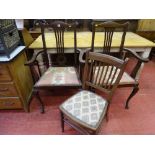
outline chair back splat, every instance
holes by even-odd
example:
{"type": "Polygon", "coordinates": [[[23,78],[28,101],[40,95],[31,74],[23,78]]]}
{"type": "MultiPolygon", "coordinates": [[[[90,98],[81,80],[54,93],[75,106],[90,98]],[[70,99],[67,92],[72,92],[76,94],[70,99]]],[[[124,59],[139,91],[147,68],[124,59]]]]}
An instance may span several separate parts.
{"type": "MultiPolygon", "coordinates": [[[[78,64],[77,63],[77,55],[76,51],[77,47],[76,30],[77,22],[75,22],[71,24],[65,23],[61,21],[56,21],[47,25],[45,25],[41,23],[40,26],[41,26],[42,38],[43,44],[43,48],[45,51],[46,58],[44,59],[50,58],[47,53],[46,43],[45,32],[45,28],[46,28],[50,29],[54,31],[56,47],[56,60],[54,63],[52,60],[52,65],[54,65],[65,66],[67,63],[67,57],[65,56],[64,43],[65,45],[64,38],[65,32],[72,30],[74,34],[73,33],[74,41],[74,65],[78,64]]],[[[49,65],[48,63],[47,66],[49,65]]]]}
{"type": "Polygon", "coordinates": [[[123,24],[121,24],[114,22],[109,21],[107,22],[96,24],[97,23],[92,23],[92,39],[91,50],[94,51],[95,45],[95,35],[97,32],[98,31],[102,31],[104,32],[104,36],[103,45],[102,53],[109,54],[110,54],[112,42],[113,42],[113,36],[115,32],[122,32],[121,36],[120,45],[118,51],[119,49],[119,57],[122,58],[123,56],[123,49],[125,40],[126,32],[128,28],[129,23],[127,22],[123,24]]]}
{"type": "Polygon", "coordinates": [[[86,62],[84,70],[83,89],[87,89],[90,87],[100,90],[109,95],[108,99],[106,100],[110,101],[113,93],[119,83],[120,80],[122,76],[128,59],[125,60],[125,63],[124,61],[114,57],[104,54],[99,53],[87,52],[86,55],[86,62]]]}

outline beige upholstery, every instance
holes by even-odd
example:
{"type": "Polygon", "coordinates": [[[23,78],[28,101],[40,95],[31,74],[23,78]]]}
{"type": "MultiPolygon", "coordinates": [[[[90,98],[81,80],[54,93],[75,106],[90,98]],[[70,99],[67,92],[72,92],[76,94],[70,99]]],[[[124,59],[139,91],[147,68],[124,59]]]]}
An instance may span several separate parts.
{"type": "Polygon", "coordinates": [[[81,84],[77,76],[76,69],[73,67],[49,67],[47,71],[46,71],[35,85],[35,87],[48,86],[67,86],[65,85],[70,86],[71,84],[71,86],[75,85],[76,86],[80,86],[81,84]]]}
{"type": "MultiPolygon", "coordinates": [[[[122,77],[119,83],[119,85],[130,84],[135,84],[135,79],[132,78],[128,73],[124,72],[122,77]]],[[[96,79],[96,75],[98,72],[99,67],[96,67],[94,79],[96,79]]],[[[111,69],[111,67],[110,65],[107,72],[107,76],[106,77],[108,77],[110,73],[111,69]]],[[[115,71],[115,66],[113,70],[112,71],[111,77],[113,75],[115,71]]],[[[102,68],[104,67],[100,67],[99,74],[100,75],[102,71],[102,68]]],[[[120,70],[117,70],[115,78],[116,76],[117,78],[117,73],[118,75],[120,70]]],[[[106,69],[104,69],[103,74],[104,75],[106,71],[106,69]]],[[[98,78],[96,83],[98,84],[99,80],[100,79],[98,78]]],[[[114,83],[116,79],[114,79],[113,82],[114,83]]],[[[110,84],[111,80],[111,78],[109,81],[110,84]]],[[[102,80],[103,79],[100,80],[101,82],[102,80]]],[[[99,75],[98,77],[100,77],[99,75]]],[[[105,79],[106,82],[106,78],[105,79]]]]}
{"type": "Polygon", "coordinates": [[[108,104],[106,100],[100,96],[92,92],[84,90],[81,91],[70,98],[61,105],[60,108],[63,112],[67,113],[66,115],[70,116],[78,121],[91,127],[93,127],[95,128],[100,120],[101,116],[103,116],[106,112],[107,106],[108,104]]]}
{"type": "Polygon", "coordinates": [[[128,73],[124,72],[122,77],[119,83],[119,85],[130,84],[135,84],[135,79],[132,78],[128,73]]]}

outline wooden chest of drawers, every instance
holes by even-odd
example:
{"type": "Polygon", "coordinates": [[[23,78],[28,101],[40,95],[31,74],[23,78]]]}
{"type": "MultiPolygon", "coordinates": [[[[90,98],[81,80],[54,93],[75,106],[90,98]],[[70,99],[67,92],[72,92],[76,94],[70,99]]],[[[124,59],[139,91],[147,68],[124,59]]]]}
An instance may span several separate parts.
{"type": "Polygon", "coordinates": [[[0,80],[1,82],[6,81],[11,81],[11,75],[10,77],[9,72],[7,66],[5,65],[0,64],[0,80]]]}
{"type": "Polygon", "coordinates": [[[10,62],[6,62],[0,63],[0,109],[21,109],[23,108],[26,112],[27,110],[27,106],[31,93],[33,84],[32,77],[30,71],[28,67],[24,66],[24,64],[27,60],[26,57],[25,52],[22,52],[10,62]]]}

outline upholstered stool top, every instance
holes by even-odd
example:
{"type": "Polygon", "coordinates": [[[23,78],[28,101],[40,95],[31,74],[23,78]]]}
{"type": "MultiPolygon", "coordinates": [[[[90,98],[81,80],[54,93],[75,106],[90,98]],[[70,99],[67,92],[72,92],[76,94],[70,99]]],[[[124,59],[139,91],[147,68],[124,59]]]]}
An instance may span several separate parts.
{"type": "Polygon", "coordinates": [[[35,85],[35,87],[48,86],[80,86],[81,84],[80,79],[79,81],[76,71],[77,70],[73,67],[49,67],[47,71],[46,71],[35,85]]]}
{"type": "Polygon", "coordinates": [[[108,103],[105,99],[98,95],[92,92],[84,90],[82,90],[67,100],[61,105],[60,104],[60,109],[69,117],[77,121],[83,125],[87,127],[90,127],[95,129],[98,127],[101,117],[103,117],[103,115],[105,115],[108,103]]]}

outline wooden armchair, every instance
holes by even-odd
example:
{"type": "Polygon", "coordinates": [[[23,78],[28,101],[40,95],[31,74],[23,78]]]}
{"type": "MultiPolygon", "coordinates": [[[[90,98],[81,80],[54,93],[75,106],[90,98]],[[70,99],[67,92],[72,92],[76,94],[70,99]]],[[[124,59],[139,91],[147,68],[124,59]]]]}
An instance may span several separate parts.
{"type": "Polygon", "coordinates": [[[68,124],[69,125],[78,131],[83,134],[96,134],[98,133],[101,126],[101,124],[105,116],[108,118],[108,111],[112,96],[113,96],[114,92],[117,87],[122,76],[126,65],[127,64],[127,60],[121,60],[117,58],[108,55],[97,53],[91,52],[87,52],[86,57],[86,61],[84,71],[83,90],[74,95],[60,105],[61,116],[61,120],[62,132],[64,132],[64,123],[68,124]],[[90,88],[103,92],[108,96],[104,98],[97,94],[89,91],[93,89],[90,88]],[[97,73],[96,69],[98,69],[97,73]]]}
{"type": "Polygon", "coordinates": [[[142,63],[150,61],[148,59],[144,58],[143,58],[138,54],[130,49],[124,48],[124,45],[126,33],[129,23],[119,24],[118,23],[109,21],[110,22],[106,22],[98,24],[92,23],[92,41],[91,48],[84,51],[80,51],[79,62],[80,60],[81,66],[80,64],[81,71],[82,73],[82,69],[85,62],[83,58],[84,57],[84,53],[87,51],[94,52],[97,50],[95,46],[96,44],[95,35],[97,35],[98,27],[99,29],[99,31],[103,32],[104,37],[103,38],[103,48],[97,51],[97,52],[115,56],[124,60],[127,57],[131,58],[132,57],[136,58],[137,59],[137,63],[134,68],[130,75],[126,72],[125,71],[122,77],[122,78],[119,83],[119,87],[133,87],[133,89],[127,100],[125,104],[125,109],[129,108],[129,100],[138,92],[139,88],[138,86],[139,84],[136,78],[142,63]],[[115,32],[120,32],[119,35],[121,35],[121,39],[116,41],[120,43],[120,44],[119,48],[111,48],[113,43],[113,37],[115,34],[115,32]]]}
{"type": "Polygon", "coordinates": [[[70,24],[65,23],[60,21],[56,21],[50,24],[46,25],[40,22],[42,38],[43,46],[43,50],[37,53],[35,53],[30,61],[25,64],[29,66],[30,66],[34,79],[35,85],[34,83],[33,91],[33,95],[35,95],[39,101],[42,114],[44,111],[44,106],[42,101],[39,95],[39,90],[42,89],[48,89],[64,87],[71,88],[75,87],[76,88],[80,88],[81,84],[77,70],[77,62],[76,34],[76,23],[70,24]],[[73,30],[74,44],[74,61],[72,65],[68,67],[67,63],[68,61],[64,51],[64,32],[68,30],[68,29],[72,29],[73,30]],[[55,42],[56,46],[55,53],[55,62],[52,58],[53,54],[48,53],[46,46],[46,41],[45,28],[48,26],[51,30],[52,35],[55,35],[55,42]],[[41,55],[42,57],[42,62],[39,62],[37,58],[41,55]]]}

